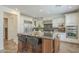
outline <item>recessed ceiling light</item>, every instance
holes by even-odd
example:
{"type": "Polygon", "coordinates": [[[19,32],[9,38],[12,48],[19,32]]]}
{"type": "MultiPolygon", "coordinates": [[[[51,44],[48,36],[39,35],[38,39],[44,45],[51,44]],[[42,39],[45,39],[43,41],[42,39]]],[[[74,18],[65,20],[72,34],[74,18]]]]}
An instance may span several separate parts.
{"type": "Polygon", "coordinates": [[[71,6],[67,7],[71,9],[72,7],[71,6]]]}
{"type": "Polygon", "coordinates": [[[52,13],[48,11],[47,13],[49,14],[52,13]]]}
{"type": "Polygon", "coordinates": [[[56,5],[56,7],[61,7],[63,5],[56,5]]]}
{"type": "Polygon", "coordinates": [[[44,9],[40,9],[40,12],[44,11],[42,10],[44,9]]]}

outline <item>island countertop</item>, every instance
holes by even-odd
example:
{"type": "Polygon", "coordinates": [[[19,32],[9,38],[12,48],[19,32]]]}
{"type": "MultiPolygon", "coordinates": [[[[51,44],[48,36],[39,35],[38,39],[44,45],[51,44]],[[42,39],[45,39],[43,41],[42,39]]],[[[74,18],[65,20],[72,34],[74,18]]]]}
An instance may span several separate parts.
{"type": "Polygon", "coordinates": [[[54,40],[53,34],[52,36],[50,36],[40,35],[36,35],[28,34],[20,33],[17,35],[23,35],[36,37],[45,39],[49,39],[54,40]]]}

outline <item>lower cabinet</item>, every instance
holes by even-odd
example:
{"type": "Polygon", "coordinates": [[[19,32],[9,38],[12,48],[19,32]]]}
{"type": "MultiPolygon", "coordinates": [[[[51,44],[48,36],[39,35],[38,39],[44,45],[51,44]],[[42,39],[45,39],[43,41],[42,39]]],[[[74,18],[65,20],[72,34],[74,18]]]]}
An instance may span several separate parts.
{"type": "Polygon", "coordinates": [[[53,52],[52,49],[52,45],[53,47],[51,40],[49,39],[43,39],[42,42],[43,40],[42,47],[42,52],[45,53],[49,53],[53,52]]]}
{"type": "Polygon", "coordinates": [[[58,39],[54,40],[54,51],[55,53],[59,52],[60,48],[60,41],[61,40],[58,39]]]}
{"type": "Polygon", "coordinates": [[[18,51],[16,52],[22,52],[22,41],[19,40],[18,43],[18,51]]]}

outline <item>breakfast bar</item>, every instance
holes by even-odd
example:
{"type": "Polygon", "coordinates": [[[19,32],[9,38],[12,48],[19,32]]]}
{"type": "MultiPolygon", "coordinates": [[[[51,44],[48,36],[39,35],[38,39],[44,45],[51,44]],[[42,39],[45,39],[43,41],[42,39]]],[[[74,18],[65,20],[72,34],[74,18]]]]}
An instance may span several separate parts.
{"type": "Polygon", "coordinates": [[[51,37],[44,36],[30,35],[22,34],[18,34],[18,42],[19,40],[18,45],[18,51],[16,52],[20,53],[18,52],[27,53],[57,53],[59,50],[60,45],[60,41],[59,38],[55,39],[54,39],[51,37]]]}

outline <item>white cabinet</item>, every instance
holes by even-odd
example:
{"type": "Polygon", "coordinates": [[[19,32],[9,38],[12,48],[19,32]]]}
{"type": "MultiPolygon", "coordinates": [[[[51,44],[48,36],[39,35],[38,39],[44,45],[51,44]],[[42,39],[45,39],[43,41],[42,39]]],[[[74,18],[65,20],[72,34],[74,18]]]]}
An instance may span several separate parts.
{"type": "Polygon", "coordinates": [[[79,12],[71,13],[70,14],[65,14],[65,19],[66,21],[65,21],[65,26],[66,26],[67,39],[69,35],[69,37],[71,37],[71,39],[74,37],[73,35],[75,35],[75,38],[74,39],[78,39],[79,35],[78,35],[79,31],[78,31],[78,27],[79,27],[78,23],[79,24],[79,12]],[[72,34],[74,34],[72,35],[72,34]]]}
{"type": "Polygon", "coordinates": [[[71,26],[79,24],[78,23],[79,17],[79,13],[78,12],[76,13],[65,14],[65,21],[66,19],[65,25],[67,26],[71,26]]]}
{"type": "Polygon", "coordinates": [[[62,17],[60,17],[53,19],[53,27],[60,27],[58,26],[65,23],[65,19],[64,16],[62,17]]]}

